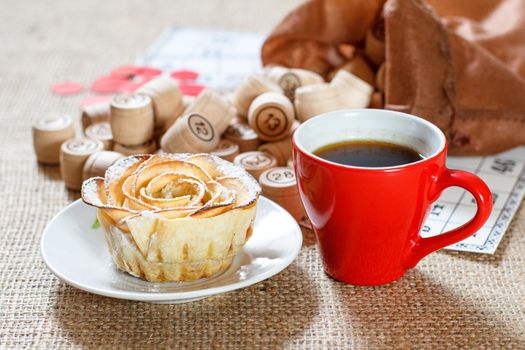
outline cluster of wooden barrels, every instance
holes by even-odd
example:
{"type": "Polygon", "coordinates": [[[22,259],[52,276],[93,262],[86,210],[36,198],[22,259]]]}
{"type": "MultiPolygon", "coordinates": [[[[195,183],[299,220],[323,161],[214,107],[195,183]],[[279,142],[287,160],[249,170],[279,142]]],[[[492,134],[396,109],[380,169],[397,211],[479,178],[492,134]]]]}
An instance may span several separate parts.
{"type": "Polygon", "coordinates": [[[381,71],[376,75],[360,57],[356,56],[355,60],[342,67],[327,82],[317,73],[303,69],[274,66],[266,67],[263,74],[251,74],[245,78],[233,93],[220,94],[210,89],[203,90],[198,96],[191,98],[182,95],[175,81],[168,77],[159,77],[145,84],[134,93],[114,95],[110,103],[90,105],[84,108],[81,117],[82,135],[76,135],[73,120],[67,115],[58,115],[37,120],[33,125],[33,137],[35,150],[38,161],[44,164],[60,164],[61,174],[68,189],[79,190],[86,178],[104,175],[105,170],[118,159],[133,154],[145,154],[157,152],[174,153],[210,153],[242,166],[260,182],[264,194],[283,206],[299,221],[304,215],[296,185],[295,175],[292,166],[292,136],[295,129],[303,122],[321,113],[347,108],[383,107],[373,95],[381,92],[383,82],[380,77],[381,71]]]}

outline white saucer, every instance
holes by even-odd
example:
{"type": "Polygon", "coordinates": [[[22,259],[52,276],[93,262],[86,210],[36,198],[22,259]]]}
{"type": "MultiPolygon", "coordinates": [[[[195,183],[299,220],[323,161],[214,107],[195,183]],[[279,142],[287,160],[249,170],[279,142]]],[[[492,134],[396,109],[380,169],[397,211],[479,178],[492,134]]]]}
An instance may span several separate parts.
{"type": "Polygon", "coordinates": [[[55,216],[45,229],[41,239],[41,255],[48,268],[58,277],[67,283],[82,290],[97,294],[116,298],[161,303],[184,303],[246,287],[271,277],[286,268],[296,257],[302,245],[302,233],[297,223],[290,214],[269,199],[261,197],[258,204],[256,220],[253,234],[243,249],[235,258],[229,269],[214,277],[191,282],[155,283],[145,281],[118,270],[114,265],[108,251],[104,235],[101,228],[95,229],[91,227],[95,219],[96,209],[78,200],[65,208],[55,216]]]}

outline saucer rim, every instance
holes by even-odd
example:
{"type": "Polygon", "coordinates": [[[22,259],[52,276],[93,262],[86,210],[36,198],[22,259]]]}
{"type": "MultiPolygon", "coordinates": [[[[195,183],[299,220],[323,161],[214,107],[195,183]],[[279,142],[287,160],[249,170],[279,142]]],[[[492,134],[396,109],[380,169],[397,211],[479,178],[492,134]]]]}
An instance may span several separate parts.
{"type": "MultiPolygon", "coordinates": [[[[108,297],[127,300],[154,302],[157,301],[172,301],[190,299],[198,299],[228,292],[248,287],[267,279],[281,272],[293,262],[299,253],[302,246],[303,237],[301,229],[295,219],[284,209],[274,202],[264,196],[260,196],[258,201],[266,202],[275,210],[286,217],[293,222],[295,233],[291,253],[285,256],[268,270],[257,275],[251,278],[222,286],[183,292],[122,291],[112,290],[77,282],[63,274],[60,269],[53,265],[48,259],[45,246],[46,244],[45,240],[57,220],[67,213],[73,206],[85,205],[80,198],[69,204],[58,212],[45,227],[40,239],[40,254],[42,259],[49,270],[57,277],[64,282],[78,289],[91,293],[108,297]]],[[[243,266],[242,263],[239,268],[243,266]]]]}

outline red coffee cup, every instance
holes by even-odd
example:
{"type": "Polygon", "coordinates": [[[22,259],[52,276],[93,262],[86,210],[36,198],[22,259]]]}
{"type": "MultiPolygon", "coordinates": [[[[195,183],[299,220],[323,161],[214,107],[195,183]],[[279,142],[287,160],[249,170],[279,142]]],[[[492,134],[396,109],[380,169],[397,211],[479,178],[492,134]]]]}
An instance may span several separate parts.
{"type": "Polygon", "coordinates": [[[295,131],[293,139],[294,153],[294,165],[298,181],[299,192],[306,211],[316,234],[323,266],[326,272],[335,279],[355,285],[382,285],[396,280],[428,254],[464,239],[475,233],[488,220],[492,207],[491,192],[483,181],[475,175],[464,171],[447,169],[446,164],[447,140],[439,128],[425,120],[408,114],[386,110],[364,109],[336,111],[320,115],[305,122],[295,131]],[[424,156],[423,160],[399,166],[367,168],[343,165],[325,160],[312,153],[325,145],[350,140],[376,140],[408,146],[418,151],[424,156]],[[430,238],[422,238],[419,233],[432,202],[437,200],[442,191],[450,186],[459,186],[472,193],[477,203],[477,212],[469,222],[458,228],[430,238]]]}

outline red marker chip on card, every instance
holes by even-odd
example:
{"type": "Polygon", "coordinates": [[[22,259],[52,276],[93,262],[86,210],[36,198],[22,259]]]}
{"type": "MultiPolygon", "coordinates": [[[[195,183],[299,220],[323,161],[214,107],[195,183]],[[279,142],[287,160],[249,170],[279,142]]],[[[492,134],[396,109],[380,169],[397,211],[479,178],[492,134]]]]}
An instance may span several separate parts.
{"type": "Polygon", "coordinates": [[[196,96],[200,94],[200,93],[205,87],[206,86],[200,84],[186,83],[180,83],[179,87],[181,91],[184,95],[192,96],[196,96]]]}
{"type": "Polygon", "coordinates": [[[170,76],[175,79],[180,80],[195,80],[199,77],[199,73],[195,71],[189,70],[177,70],[170,73],[170,76]]]}
{"type": "Polygon", "coordinates": [[[76,82],[66,81],[68,82],[61,82],[51,85],[51,89],[54,94],[62,96],[78,94],[82,92],[84,88],[83,84],[76,82]]]}

